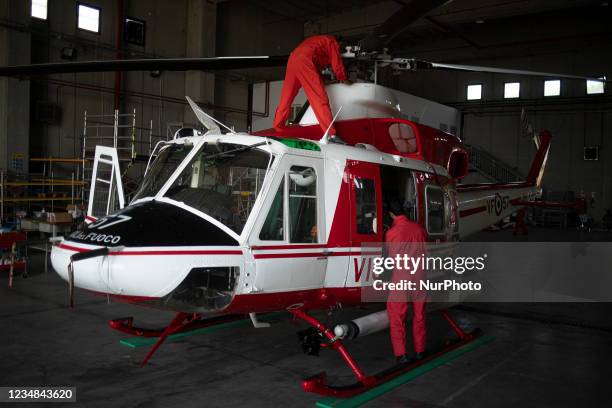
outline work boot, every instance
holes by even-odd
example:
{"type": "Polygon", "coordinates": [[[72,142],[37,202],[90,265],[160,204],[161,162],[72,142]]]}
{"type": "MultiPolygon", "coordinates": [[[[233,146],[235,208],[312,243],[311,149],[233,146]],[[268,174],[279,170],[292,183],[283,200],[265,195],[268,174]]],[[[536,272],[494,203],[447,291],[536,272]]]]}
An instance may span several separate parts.
{"type": "Polygon", "coordinates": [[[415,360],[422,360],[424,358],[425,354],[425,352],[416,352],[415,355],[415,360]]]}
{"type": "Polygon", "coordinates": [[[410,361],[408,354],[403,354],[403,355],[396,357],[396,361],[398,365],[408,364],[410,361]]]}

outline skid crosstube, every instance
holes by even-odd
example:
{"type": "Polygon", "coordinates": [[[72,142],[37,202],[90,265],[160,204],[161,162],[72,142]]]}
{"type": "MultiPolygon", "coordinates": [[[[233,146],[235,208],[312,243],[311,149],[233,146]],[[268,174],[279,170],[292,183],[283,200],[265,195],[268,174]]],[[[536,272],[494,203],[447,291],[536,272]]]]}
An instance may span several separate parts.
{"type": "MultiPolygon", "coordinates": [[[[109,326],[115,330],[134,336],[151,338],[152,337],[160,337],[166,328],[149,329],[138,327],[133,325],[133,317],[126,317],[109,320],[109,326]]],[[[226,315],[203,319],[195,319],[185,324],[179,329],[173,333],[179,333],[202,328],[213,326],[217,324],[225,323],[246,318],[245,316],[236,314],[237,315],[226,315]]]]}
{"type": "Polygon", "coordinates": [[[427,355],[421,359],[407,364],[397,365],[371,376],[366,375],[359,367],[342,343],[342,340],[336,338],[328,327],[300,309],[289,310],[295,317],[303,320],[316,329],[330,342],[329,347],[339,352],[341,356],[349,366],[357,378],[357,382],[347,385],[336,386],[327,383],[327,377],[324,372],[312,377],[302,380],[302,388],[306,391],[325,396],[344,398],[355,396],[389,381],[447,353],[473,341],[481,335],[481,331],[476,329],[468,333],[463,331],[446,310],[442,311],[443,316],[457,336],[457,340],[447,342],[441,349],[427,355]]]}
{"type": "Polygon", "coordinates": [[[242,315],[227,315],[204,319],[198,315],[179,312],[168,326],[162,329],[145,329],[133,326],[133,317],[114,319],[109,321],[110,328],[129,334],[142,337],[158,337],[157,341],[151,348],[141,363],[141,368],[146,364],[161,345],[170,335],[202,328],[237,320],[244,318],[242,315]]]}

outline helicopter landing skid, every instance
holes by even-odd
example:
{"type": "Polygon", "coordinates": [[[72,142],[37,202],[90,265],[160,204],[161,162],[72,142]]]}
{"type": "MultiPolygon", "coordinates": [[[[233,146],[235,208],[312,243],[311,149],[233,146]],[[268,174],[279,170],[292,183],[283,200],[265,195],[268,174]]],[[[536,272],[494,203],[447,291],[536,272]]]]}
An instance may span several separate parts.
{"type": "MultiPolygon", "coordinates": [[[[127,334],[138,337],[144,337],[148,338],[155,337],[160,337],[166,328],[149,329],[138,327],[133,325],[133,317],[126,317],[109,320],[109,326],[114,329],[127,334]]],[[[173,333],[185,332],[201,328],[209,327],[218,324],[225,323],[237,320],[244,319],[244,315],[227,315],[210,318],[192,320],[173,333]]]]}
{"type": "Polygon", "coordinates": [[[328,344],[322,344],[322,346],[336,350],[350,367],[357,379],[355,383],[348,385],[331,385],[327,383],[327,377],[325,372],[303,380],[302,387],[305,391],[327,396],[346,398],[354,396],[376,387],[413,370],[449,352],[473,341],[480,336],[481,331],[476,329],[468,333],[462,330],[446,310],[442,311],[443,316],[457,336],[456,340],[447,342],[443,347],[435,352],[427,354],[424,358],[406,363],[397,365],[370,376],[366,375],[360,368],[344,346],[341,339],[337,338],[332,331],[316,319],[300,309],[288,310],[297,318],[303,320],[319,332],[322,338],[326,339],[328,344]]]}
{"type": "Polygon", "coordinates": [[[141,363],[141,367],[145,365],[169,335],[186,332],[242,319],[245,317],[241,315],[229,315],[203,319],[197,314],[193,314],[178,312],[168,327],[161,329],[146,329],[134,326],[132,317],[114,319],[109,321],[109,326],[114,329],[134,336],[151,338],[158,337],[157,341],[151,348],[141,363]]]}

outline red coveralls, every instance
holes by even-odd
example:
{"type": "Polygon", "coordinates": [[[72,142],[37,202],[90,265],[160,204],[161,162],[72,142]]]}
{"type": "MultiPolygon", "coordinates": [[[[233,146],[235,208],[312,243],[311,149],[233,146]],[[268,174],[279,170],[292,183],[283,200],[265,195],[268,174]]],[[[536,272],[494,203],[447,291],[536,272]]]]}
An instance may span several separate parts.
{"type": "MultiPolygon", "coordinates": [[[[412,327],[415,352],[420,353],[426,350],[426,301],[427,293],[423,291],[402,291],[394,290],[389,292],[387,304],[387,312],[389,320],[390,334],[394,355],[398,358],[406,353],[406,319],[408,308],[408,302],[411,301],[413,310],[413,318],[412,327]]],[[[402,258],[405,254],[411,257],[417,257],[426,256],[426,234],[422,226],[410,220],[404,215],[395,217],[392,227],[385,233],[385,240],[388,250],[387,256],[394,258],[399,254],[402,258]]],[[[392,282],[399,282],[403,280],[415,282],[418,289],[420,280],[425,278],[425,271],[422,267],[413,274],[406,269],[395,269],[392,274],[392,282]]]]}
{"type": "MultiPolygon", "coordinates": [[[[341,57],[338,43],[332,35],[319,35],[306,38],[291,54],[288,61],[285,78],[282,89],[280,101],[274,117],[273,127],[277,129],[285,128],[285,123],[289,117],[291,105],[300,88],[303,87],[307,98],[313,110],[321,128],[325,132],[332,122],[332,116],[328,98],[320,71],[330,65],[338,81],[346,81],[346,74],[341,57]]],[[[337,134],[333,125],[329,132],[329,136],[337,134]]]]}
{"type": "Polygon", "coordinates": [[[515,227],[514,225],[513,235],[517,235],[519,233],[523,235],[527,235],[528,234],[528,230],[525,221],[526,213],[527,211],[525,207],[522,207],[516,214],[515,227]]]}

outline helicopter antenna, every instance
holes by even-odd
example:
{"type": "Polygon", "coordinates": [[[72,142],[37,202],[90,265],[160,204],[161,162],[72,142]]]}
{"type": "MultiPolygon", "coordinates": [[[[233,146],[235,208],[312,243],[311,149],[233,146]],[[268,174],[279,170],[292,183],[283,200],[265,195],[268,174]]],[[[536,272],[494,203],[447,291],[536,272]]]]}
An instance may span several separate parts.
{"type": "Polygon", "coordinates": [[[186,98],[195,115],[208,131],[209,132],[218,133],[222,133],[218,125],[220,125],[229,131],[230,133],[234,133],[234,130],[230,128],[210,115],[205,112],[187,95],[186,98]]]}
{"type": "Polygon", "coordinates": [[[328,142],[328,133],[342,109],[342,106],[340,106],[338,110],[334,116],[331,123],[330,124],[324,134],[320,141],[320,143],[327,144],[328,142]]]}

